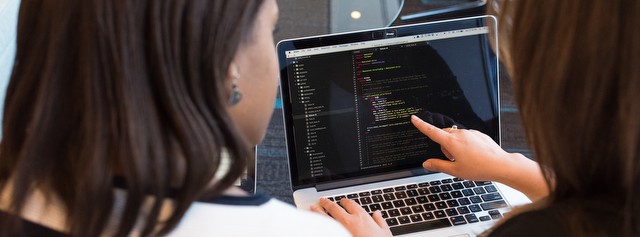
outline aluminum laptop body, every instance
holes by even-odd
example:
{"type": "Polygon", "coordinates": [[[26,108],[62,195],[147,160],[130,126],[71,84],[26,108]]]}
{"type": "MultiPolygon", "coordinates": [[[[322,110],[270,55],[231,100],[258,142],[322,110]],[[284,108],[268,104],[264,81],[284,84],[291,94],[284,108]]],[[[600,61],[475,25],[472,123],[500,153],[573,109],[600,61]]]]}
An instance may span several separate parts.
{"type": "Polygon", "coordinates": [[[368,211],[381,210],[391,226],[392,233],[397,236],[475,236],[492,225],[513,206],[530,202],[522,193],[496,182],[474,182],[423,169],[421,163],[428,158],[445,159],[440,146],[423,135],[410,124],[410,115],[415,114],[441,128],[455,126],[481,131],[500,143],[500,120],[498,82],[498,56],[492,51],[491,42],[497,42],[497,36],[487,33],[496,29],[496,20],[491,15],[387,28],[286,40],[279,42],[277,48],[281,73],[281,92],[286,133],[288,162],[295,204],[298,208],[307,209],[321,197],[333,199],[349,198],[359,201],[368,211]]]}

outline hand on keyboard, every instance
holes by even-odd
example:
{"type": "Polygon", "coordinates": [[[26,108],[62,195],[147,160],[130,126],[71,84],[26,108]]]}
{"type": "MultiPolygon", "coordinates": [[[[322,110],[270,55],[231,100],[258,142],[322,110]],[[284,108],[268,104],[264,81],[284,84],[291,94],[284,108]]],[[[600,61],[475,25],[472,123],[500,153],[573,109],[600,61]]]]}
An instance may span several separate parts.
{"type": "Polygon", "coordinates": [[[310,207],[312,211],[325,215],[329,215],[345,226],[350,233],[355,237],[376,237],[378,236],[383,237],[392,236],[389,227],[379,211],[374,212],[371,217],[359,204],[352,200],[346,198],[339,201],[339,205],[325,198],[321,198],[318,204],[310,207]]]}

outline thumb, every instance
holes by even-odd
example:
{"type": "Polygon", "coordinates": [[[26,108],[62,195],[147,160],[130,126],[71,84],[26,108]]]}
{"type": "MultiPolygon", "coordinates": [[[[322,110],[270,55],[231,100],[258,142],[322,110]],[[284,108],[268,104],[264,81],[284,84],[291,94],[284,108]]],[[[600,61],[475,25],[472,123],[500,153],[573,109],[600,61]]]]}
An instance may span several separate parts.
{"type": "Polygon", "coordinates": [[[454,166],[453,162],[447,160],[443,160],[435,158],[432,158],[427,160],[422,164],[424,168],[428,170],[441,172],[448,173],[452,173],[449,171],[453,170],[454,166]]]}

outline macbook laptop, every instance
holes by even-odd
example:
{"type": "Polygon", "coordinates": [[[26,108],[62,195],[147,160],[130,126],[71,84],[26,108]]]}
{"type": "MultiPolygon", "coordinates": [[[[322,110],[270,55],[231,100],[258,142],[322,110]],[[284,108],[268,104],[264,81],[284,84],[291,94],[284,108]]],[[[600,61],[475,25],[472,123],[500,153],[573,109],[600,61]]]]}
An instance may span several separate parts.
{"type": "Polygon", "coordinates": [[[514,206],[530,202],[522,193],[496,182],[471,181],[423,169],[421,165],[427,158],[446,159],[439,145],[420,133],[410,122],[410,116],[414,114],[441,128],[454,126],[481,131],[500,143],[500,123],[498,81],[498,58],[491,49],[490,30],[495,32],[496,20],[491,15],[372,30],[285,40],[278,43],[277,48],[281,72],[281,90],[291,182],[296,206],[305,210],[323,196],[335,201],[345,198],[353,199],[370,212],[380,209],[395,236],[475,236],[492,225],[514,206]]]}

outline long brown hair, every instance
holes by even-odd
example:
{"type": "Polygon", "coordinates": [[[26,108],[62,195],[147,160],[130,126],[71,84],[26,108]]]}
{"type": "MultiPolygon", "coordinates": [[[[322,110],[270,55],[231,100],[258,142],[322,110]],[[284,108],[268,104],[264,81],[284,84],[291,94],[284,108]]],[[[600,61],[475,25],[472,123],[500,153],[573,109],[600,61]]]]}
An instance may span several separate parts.
{"type": "Polygon", "coordinates": [[[624,236],[640,236],[640,176],[640,71],[638,67],[640,63],[640,1],[576,0],[546,0],[538,1],[516,0],[504,0],[500,5],[501,43],[508,42],[502,50],[508,52],[508,64],[513,81],[515,95],[528,139],[541,166],[550,168],[544,169],[548,184],[553,188],[547,200],[566,223],[571,234],[578,236],[605,236],[617,233],[624,236]],[[590,200],[611,200],[605,204],[616,209],[616,215],[609,218],[619,218],[621,225],[604,227],[597,222],[603,217],[590,215],[579,205],[553,205],[571,200],[590,200]]]}
{"type": "MultiPolygon", "coordinates": [[[[104,232],[114,206],[113,182],[114,176],[121,176],[126,182],[127,198],[116,235],[125,236],[131,233],[146,196],[156,197],[144,223],[143,235],[167,233],[176,226],[192,202],[205,195],[218,196],[239,177],[249,162],[248,145],[235,127],[225,109],[228,96],[225,81],[230,63],[241,44],[251,39],[252,28],[262,0],[150,0],[146,1],[118,0],[64,0],[58,1],[22,0],[19,17],[16,61],[6,96],[0,148],[0,188],[13,187],[9,212],[20,213],[29,195],[35,188],[54,195],[63,202],[70,234],[77,236],[97,236],[104,232]],[[230,170],[211,188],[207,189],[208,184],[218,170],[223,147],[231,156],[230,170]],[[162,203],[173,188],[175,207],[169,219],[160,221],[159,214],[162,203]],[[184,175],[178,178],[177,166],[184,166],[184,175]],[[175,188],[169,184],[177,180],[175,188]]],[[[11,218],[0,221],[5,236],[16,229],[17,218],[11,218]]]]}

